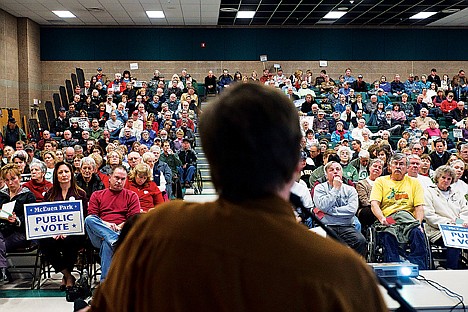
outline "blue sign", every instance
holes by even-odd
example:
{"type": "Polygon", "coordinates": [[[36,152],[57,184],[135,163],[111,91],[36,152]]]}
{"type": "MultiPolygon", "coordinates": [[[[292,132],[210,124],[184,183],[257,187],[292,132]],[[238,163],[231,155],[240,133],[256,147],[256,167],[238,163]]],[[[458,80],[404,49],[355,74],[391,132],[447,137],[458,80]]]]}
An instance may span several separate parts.
{"type": "Polygon", "coordinates": [[[445,246],[464,249],[468,249],[468,229],[462,226],[456,225],[449,225],[439,224],[439,225],[445,246]]]}
{"type": "Polygon", "coordinates": [[[84,235],[84,218],[82,204],[81,200],[72,200],[68,201],[46,202],[24,205],[25,213],[26,236],[28,240],[52,237],[58,235],[84,235]]]}

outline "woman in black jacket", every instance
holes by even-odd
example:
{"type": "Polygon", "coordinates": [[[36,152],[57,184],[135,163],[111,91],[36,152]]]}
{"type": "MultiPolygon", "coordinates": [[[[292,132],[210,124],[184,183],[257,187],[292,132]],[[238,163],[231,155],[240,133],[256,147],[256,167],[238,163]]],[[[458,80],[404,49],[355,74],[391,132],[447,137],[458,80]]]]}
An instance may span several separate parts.
{"type": "MultiPolygon", "coordinates": [[[[78,250],[84,246],[85,239],[84,235],[57,235],[51,238],[45,238],[40,240],[40,244],[46,258],[51,264],[57,272],[61,272],[63,275],[62,283],[60,289],[72,288],[76,280],[71,273],[77,259],[78,250]]],[[[76,183],[73,173],[73,169],[70,164],[63,162],[58,162],[55,167],[53,178],[53,187],[45,194],[45,200],[51,202],[75,200],[81,200],[83,207],[83,219],[87,214],[88,198],[85,191],[80,188],[76,183]]]]}
{"type": "Polygon", "coordinates": [[[5,190],[0,192],[0,205],[15,201],[14,209],[11,215],[6,219],[0,219],[0,282],[8,282],[6,271],[7,265],[6,252],[28,245],[25,232],[25,227],[24,204],[35,203],[36,199],[32,192],[26,187],[22,187],[20,183],[21,179],[21,172],[17,165],[13,164],[7,164],[2,168],[0,173],[8,188],[5,190]]]}
{"type": "Polygon", "coordinates": [[[90,198],[92,193],[96,191],[101,190],[105,188],[104,184],[96,173],[96,163],[93,158],[89,157],[81,158],[80,172],[76,176],[76,181],[77,185],[85,191],[87,195],[88,199],[90,198]]]}

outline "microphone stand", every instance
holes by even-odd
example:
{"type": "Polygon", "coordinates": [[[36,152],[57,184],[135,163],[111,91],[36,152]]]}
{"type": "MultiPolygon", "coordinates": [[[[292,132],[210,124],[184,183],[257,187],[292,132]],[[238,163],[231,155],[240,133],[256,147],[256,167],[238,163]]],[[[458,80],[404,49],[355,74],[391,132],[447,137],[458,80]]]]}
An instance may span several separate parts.
{"type": "MultiPolygon", "coordinates": [[[[400,304],[400,307],[395,311],[400,312],[417,312],[401,295],[398,290],[402,288],[402,285],[399,283],[392,287],[386,280],[376,274],[375,274],[380,284],[386,289],[389,296],[400,304]]],[[[326,232],[326,234],[342,244],[346,245],[346,243],[331,229],[324,224],[315,214],[312,209],[305,208],[300,197],[298,195],[291,193],[290,196],[290,201],[295,207],[300,208],[305,211],[310,211],[310,216],[315,224],[316,224],[326,232]]]]}

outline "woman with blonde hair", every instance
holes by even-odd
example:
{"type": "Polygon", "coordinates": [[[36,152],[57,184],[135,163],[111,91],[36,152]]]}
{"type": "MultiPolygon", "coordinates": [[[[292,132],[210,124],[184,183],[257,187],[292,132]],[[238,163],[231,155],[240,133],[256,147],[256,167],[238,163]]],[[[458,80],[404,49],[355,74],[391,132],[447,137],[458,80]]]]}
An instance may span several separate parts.
{"type": "Polygon", "coordinates": [[[129,178],[128,189],[134,191],[138,195],[140,202],[141,212],[145,213],[154,208],[159,204],[163,203],[164,201],[163,197],[161,192],[157,186],[153,181],[153,175],[151,170],[149,166],[144,163],[140,163],[135,166],[135,168],[130,171],[129,178]]]}
{"type": "Polygon", "coordinates": [[[0,282],[9,282],[6,271],[8,265],[6,256],[6,252],[28,245],[26,238],[24,223],[25,222],[24,209],[24,204],[35,203],[36,199],[32,192],[26,187],[21,186],[21,170],[16,164],[6,164],[0,171],[0,173],[8,188],[0,192],[0,205],[3,205],[7,203],[14,202],[14,208],[12,214],[6,219],[0,219],[0,282]]]}
{"type": "Polygon", "coordinates": [[[408,143],[406,139],[402,138],[398,141],[397,146],[397,150],[398,152],[402,152],[403,150],[404,149],[408,147],[408,143]]]}

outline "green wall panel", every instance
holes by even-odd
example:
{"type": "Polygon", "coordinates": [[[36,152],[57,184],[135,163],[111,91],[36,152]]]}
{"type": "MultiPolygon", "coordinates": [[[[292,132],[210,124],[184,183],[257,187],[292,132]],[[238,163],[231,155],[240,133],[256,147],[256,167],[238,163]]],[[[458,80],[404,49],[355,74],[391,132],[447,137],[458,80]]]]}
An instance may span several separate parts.
{"type": "Polygon", "coordinates": [[[273,28],[156,28],[64,28],[41,27],[41,60],[47,61],[94,60],[214,60],[253,61],[258,60],[260,54],[267,54],[269,60],[390,60],[468,60],[464,42],[468,36],[468,30],[464,29],[355,29],[273,28]],[[206,42],[206,48],[201,48],[201,42],[206,42]]]}

